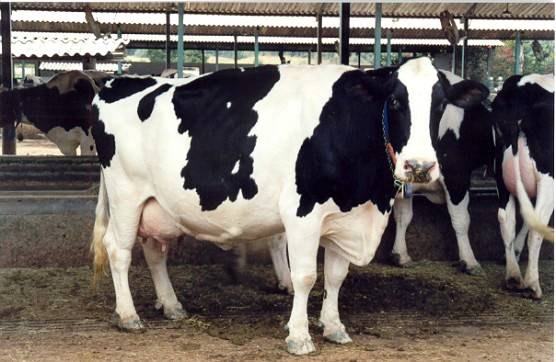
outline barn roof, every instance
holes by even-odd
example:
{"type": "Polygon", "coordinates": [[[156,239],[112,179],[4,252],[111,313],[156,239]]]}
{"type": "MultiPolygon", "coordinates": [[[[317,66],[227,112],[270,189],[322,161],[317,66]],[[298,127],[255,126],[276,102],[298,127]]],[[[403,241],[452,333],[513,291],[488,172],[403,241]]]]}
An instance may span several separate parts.
{"type": "Polygon", "coordinates": [[[13,33],[11,45],[12,55],[17,58],[65,58],[91,56],[98,58],[116,58],[121,57],[124,53],[125,46],[130,42],[126,39],[117,39],[114,37],[109,37],[97,39],[91,34],[82,34],[78,37],[61,34],[50,35],[45,33],[13,33]]]}
{"type": "MultiPolygon", "coordinates": [[[[478,2],[454,3],[428,2],[430,3],[416,2],[394,3],[387,2],[382,5],[383,16],[388,17],[406,18],[427,17],[438,18],[441,12],[447,10],[456,17],[463,17],[480,19],[554,19],[554,3],[548,2],[510,3],[482,3],[478,2]]],[[[314,15],[319,12],[324,16],[338,16],[338,3],[282,2],[275,1],[271,2],[195,2],[191,1],[185,3],[185,12],[198,14],[241,15],[280,15],[301,16],[314,15]]],[[[86,6],[95,12],[177,12],[177,3],[173,2],[92,2],[86,3],[64,2],[16,2],[11,5],[13,10],[82,11],[86,6]]],[[[351,15],[355,17],[364,16],[373,16],[376,10],[375,3],[351,3],[351,15]]]]}

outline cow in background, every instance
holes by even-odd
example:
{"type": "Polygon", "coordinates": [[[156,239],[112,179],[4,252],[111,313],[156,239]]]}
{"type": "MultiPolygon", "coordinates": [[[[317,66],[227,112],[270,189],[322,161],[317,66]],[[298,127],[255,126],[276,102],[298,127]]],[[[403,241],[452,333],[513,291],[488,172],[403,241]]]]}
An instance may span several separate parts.
{"type": "Polygon", "coordinates": [[[506,262],[506,283],[508,287],[528,291],[529,296],[539,300],[542,296],[538,272],[538,261],[543,237],[553,241],[553,230],[547,226],[554,209],[554,75],[531,74],[524,76],[518,75],[508,78],[492,103],[492,115],[495,125],[497,142],[495,171],[499,197],[498,217],[505,246],[506,262]],[[515,250],[523,247],[523,241],[518,241],[526,235],[515,236],[515,213],[516,207],[515,198],[517,198],[524,221],[531,229],[527,240],[528,250],[528,263],[524,279],[522,279],[515,250]],[[534,208],[529,198],[536,198],[534,208]]]}
{"type": "Polygon", "coordinates": [[[0,93],[0,124],[10,124],[24,122],[32,124],[45,134],[48,139],[55,143],[63,154],[69,156],[76,156],[76,150],[79,146],[81,155],[95,155],[94,143],[90,131],[92,125],[90,116],[91,104],[94,96],[111,76],[105,73],[96,71],[70,71],[59,73],[42,85],[36,80],[32,80],[34,86],[18,88],[0,93]]]}

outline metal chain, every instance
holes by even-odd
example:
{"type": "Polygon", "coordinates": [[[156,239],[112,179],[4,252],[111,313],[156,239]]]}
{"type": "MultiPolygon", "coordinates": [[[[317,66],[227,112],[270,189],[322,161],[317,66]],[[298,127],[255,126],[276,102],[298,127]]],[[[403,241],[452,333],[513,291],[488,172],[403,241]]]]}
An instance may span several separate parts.
{"type": "Polygon", "coordinates": [[[396,177],[394,167],[392,163],[391,157],[388,151],[388,146],[390,143],[387,134],[386,126],[385,121],[385,115],[387,107],[386,101],[382,111],[382,126],[384,143],[386,156],[389,167],[394,181],[394,185],[396,188],[396,196],[404,185],[403,181],[396,177]]]}

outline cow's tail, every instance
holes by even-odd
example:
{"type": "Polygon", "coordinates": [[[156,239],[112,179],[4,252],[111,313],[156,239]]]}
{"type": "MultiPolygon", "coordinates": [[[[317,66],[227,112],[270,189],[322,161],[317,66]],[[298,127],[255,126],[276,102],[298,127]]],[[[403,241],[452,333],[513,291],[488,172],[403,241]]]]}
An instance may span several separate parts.
{"type": "Polygon", "coordinates": [[[526,192],[521,177],[520,172],[519,157],[517,153],[513,157],[514,170],[516,179],[516,188],[517,196],[520,206],[521,214],[525,223],[529,226],[530,229],[539,232],[546,240],[553,241],[554,239],[554,230],[540,221],[526,192]]]}
{"type": "Polygon", "coordinates": [[[93,286],[96,286],[97,282],[102,278],[105,271],[108,258],[107,252],[103,243],[103,239],[107,229],[109,218],[109,206],[105,183],[104,182],[102,172],[101,173],[99,186],[98,199],[95,214],[95,220],[91,245],[90,250],[94,257],[93,262],[93,286]]]}

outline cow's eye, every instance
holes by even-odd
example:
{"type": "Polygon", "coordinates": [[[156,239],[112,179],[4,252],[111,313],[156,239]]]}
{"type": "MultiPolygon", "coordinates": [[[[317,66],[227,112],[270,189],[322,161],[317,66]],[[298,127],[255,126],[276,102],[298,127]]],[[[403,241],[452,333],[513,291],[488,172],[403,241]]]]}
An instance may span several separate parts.
{"type": "Polygon", "coordinates": [[[390,106],[394,109],[398,109],[399,107],[399,101],[395,98],[391,98],[390,101],[390,106]]]}

